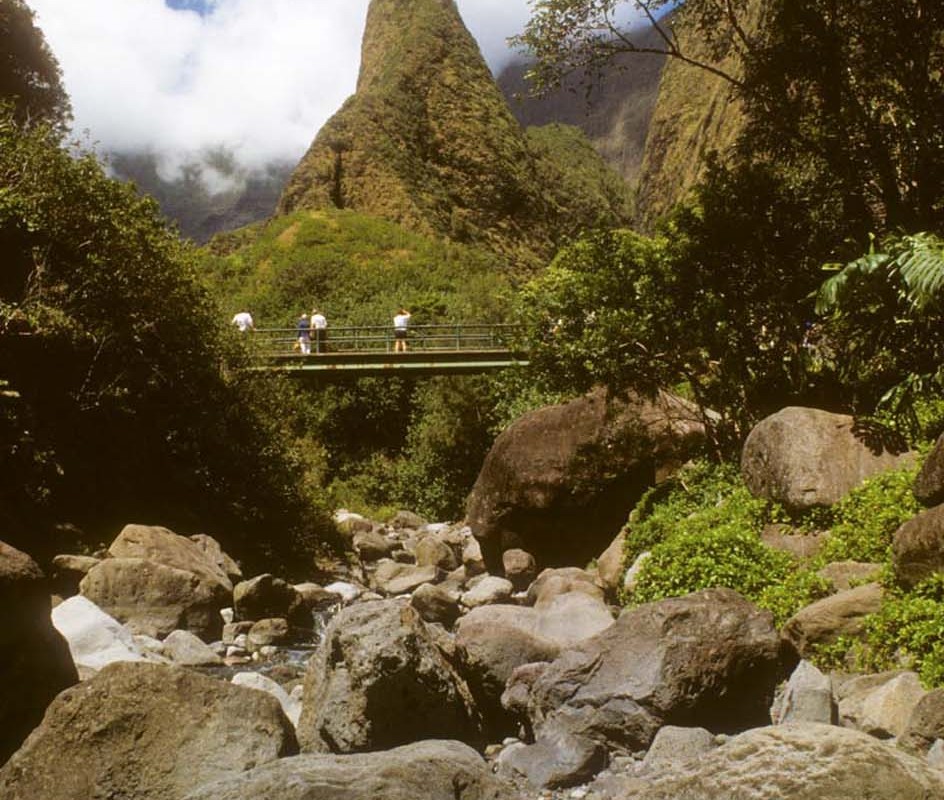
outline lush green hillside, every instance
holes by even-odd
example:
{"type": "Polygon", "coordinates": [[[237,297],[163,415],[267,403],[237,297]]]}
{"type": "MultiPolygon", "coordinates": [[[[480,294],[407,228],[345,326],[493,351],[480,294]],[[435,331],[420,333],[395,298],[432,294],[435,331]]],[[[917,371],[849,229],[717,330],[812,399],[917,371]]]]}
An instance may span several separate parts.
{"type": "Polygon", "coordinates": [[[202,268],[226,312],[249,308],[260,326],[293,325],[301,312],[309,313],[316,305],[327,315],[330,326],[387,324],[400,306],[410,306],[416,322],[499,321],[507,317],[508,266],[491,253],[408,231],[395,223],[351,211],[327,210],[298,211],[263,224],[216,238],[205,251],[202,268]]]}

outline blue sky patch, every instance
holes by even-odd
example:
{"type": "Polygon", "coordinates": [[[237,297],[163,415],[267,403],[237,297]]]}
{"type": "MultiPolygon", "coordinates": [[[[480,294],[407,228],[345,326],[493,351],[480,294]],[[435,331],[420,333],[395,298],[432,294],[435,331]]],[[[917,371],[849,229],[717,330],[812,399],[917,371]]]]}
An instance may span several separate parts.
{"type": "Polygon", "coordinates": [[[197,12],[202,16],[206,16],[211,12],[212,0],[165,0],[165,4],[169,7],[175,10],[189,10],[197,12]]]}

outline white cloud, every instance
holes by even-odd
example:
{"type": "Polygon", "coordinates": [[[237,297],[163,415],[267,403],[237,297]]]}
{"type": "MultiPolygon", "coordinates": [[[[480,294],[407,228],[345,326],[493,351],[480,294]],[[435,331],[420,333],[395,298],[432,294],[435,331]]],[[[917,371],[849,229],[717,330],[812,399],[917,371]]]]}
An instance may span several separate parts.
{"type": "MultiPolygon", "coordinates": [[[[28,0],[63,70],[65,85],[72,99],[76,132],[88,129],[99,150],[134,151],[149,150],[161,155],[166,172],[221,144],[231,150],[240,164],[253,169],[275,160],[298,160],[319,129],[355,89],[364,22],[369,0],[203,0],[213,11],[206,15],[169,9],[163,0],[28,0]]],[[[493,70],[508,58],[505,38],[521,31],[529,16],[529,0],[457,0],[460,10],[493,70]]]]}

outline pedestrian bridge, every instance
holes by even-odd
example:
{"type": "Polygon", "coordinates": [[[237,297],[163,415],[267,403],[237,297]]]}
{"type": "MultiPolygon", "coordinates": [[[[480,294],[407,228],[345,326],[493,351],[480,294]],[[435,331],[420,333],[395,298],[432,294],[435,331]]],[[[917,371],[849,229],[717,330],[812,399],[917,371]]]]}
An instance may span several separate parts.
{"type": "Polygon", "coordinates": [[[518,326],[503,324],[410,325],[406,342],[407,352],[395,352],[392,326],[328,327],[320,353],[314,330],[311,336],[311,352],[308,356],[298,351],[296,328],[258,328],[252,335],[252,346],[257,364],[254,370],[283,373],[299,377],[347,377],[473,374],[499,370],[529,363],[513,343],[520,330],[518,326]]]}

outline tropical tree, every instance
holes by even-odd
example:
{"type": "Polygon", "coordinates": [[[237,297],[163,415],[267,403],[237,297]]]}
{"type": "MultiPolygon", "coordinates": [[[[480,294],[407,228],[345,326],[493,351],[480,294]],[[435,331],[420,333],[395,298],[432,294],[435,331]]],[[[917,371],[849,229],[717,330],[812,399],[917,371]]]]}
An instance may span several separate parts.
{"type": "Polygon", "coordinates": [[[913,435],[926,434],[919,412],[929,399],[940,397],[944,382],[944,239],[928,232],[911,235],[889,237],[878,246],[874,241],[868,253],[846,264],[822,285],[817,297],[816,311],[823,317],[823,330],[818,338],[824,357],[829,360],[865,411],[874,406],[891,414],[893,420],[913,435]]]}
{"type": "Polygon", "coordinates": [[[23,125],[41,122],[53,125],[62,133],[71,118],[71,110],[68,97],[62,85],[60,68],[41,31],[35,24],[33,11],[21,0],[0,0],[0,97],[14,105],[14,119],[23,125]]]}

